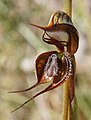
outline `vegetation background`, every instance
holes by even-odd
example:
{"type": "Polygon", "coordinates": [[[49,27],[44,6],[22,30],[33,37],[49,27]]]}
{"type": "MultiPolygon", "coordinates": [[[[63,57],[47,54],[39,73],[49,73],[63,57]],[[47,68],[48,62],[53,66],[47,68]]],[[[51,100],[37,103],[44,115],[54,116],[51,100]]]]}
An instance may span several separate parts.
{"type": "MultiPolygon", "coordinates": [[[[19,105],[23,103],[26,100],[31,97],[38,91],[44,88],[47,85],[42,85],[39,87],[31,91],[23,93],[15,94],[9,94],[8,91],[25,89],[32,85],[36,83],[37,80],[35,76],[35,64],[34,62],[37,56],[45,51],[53,50],[56,48],[55,47],[45,44],[41,39],[42,31],[32,27],[27,24],[28,22],[35,23],[39,25],[47,25],[51,14],[57,10],[63,10],[64,3],[63,0],[0,0],[0,120],[59,120],[61,111],[62,101],[62,86],[39,97],[29,103],[28,104],[12,114],[9,112],[14,109],[19,105]]],[[[76,92],[78,104],[78,110],[79,120],[91,120],[91,0],[73,0],[73,22],[76,27],[79,31],[80,40],[79,49],[77,53],[76,54],[77,68],[76,79],[76,92]]]]}

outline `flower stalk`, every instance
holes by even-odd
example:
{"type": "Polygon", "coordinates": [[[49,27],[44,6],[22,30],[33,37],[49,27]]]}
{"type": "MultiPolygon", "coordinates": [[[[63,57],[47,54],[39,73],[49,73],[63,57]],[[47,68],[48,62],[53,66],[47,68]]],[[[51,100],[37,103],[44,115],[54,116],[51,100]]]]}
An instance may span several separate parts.
{"type": "MultiPolygon", "coordinates": [[[[70,94],[69,91],[70,93],[69,87],[71,87],[70,81],[71,83],[71,78],[68,78],[70,79],[66,81],[63,85],[63,105],[62,116],[62,120],[71,120],[71,105],[70,94]]],[[[71,18],[72,14],[72,0],[65,0],[65,11],[71,18]]]]}

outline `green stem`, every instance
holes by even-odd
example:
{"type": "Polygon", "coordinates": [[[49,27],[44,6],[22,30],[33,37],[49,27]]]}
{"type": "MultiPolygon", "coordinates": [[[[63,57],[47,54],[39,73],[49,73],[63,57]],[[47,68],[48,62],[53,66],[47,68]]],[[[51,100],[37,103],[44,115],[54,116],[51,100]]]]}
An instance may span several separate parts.
{"type": "Polygon", "coordinates": [[[68,86],[68,81],[64,83],[63,88],[63,103],[62,116],[62,120],[68,120],[68,103],[69,99],[68,86]]]}
{"type": "MultiPolygon", "coordinates": [[[[69,89],[68,85],[69,83],[68,84],[69,80],[65,82],[63,86],[63,103],[62,116],[62,120],[70,120],[70,113],[71,115],[70,110],[70,102],[69,89]]],[[[65,11],[71,18],[72,10],[72,0],[65,0],[65,11]]]]}
{"type": "Polygon", "coordinates": [[[68,120],[71,120],[72,117],[71,116],[72,111],[71,108],[71,102],[69,98],[68,103],[68,120]]]}
{"type": "Polygon", "coordinates": [[[71,18],[72,14],[72,0],[65,0],[65,11],[71,18]]]}

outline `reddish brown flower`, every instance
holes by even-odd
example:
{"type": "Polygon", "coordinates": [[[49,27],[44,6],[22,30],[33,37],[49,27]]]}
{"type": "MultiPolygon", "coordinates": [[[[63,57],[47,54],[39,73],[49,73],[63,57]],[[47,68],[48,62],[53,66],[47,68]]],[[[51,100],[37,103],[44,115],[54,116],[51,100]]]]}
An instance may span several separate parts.
{"type": "MultiPolygon", "coordinates": [[[[74,80],[75,72],[75,64],[74,55],[76,52],[78,48],[78,44],[79,40],[78,33],[77,29],[74,27],[72,22],[70,18],[66,13],[57,11],[52,16],[49,22],[48,26],[44,27],[32,24],[30,25],[35,26],[45,31],[42,37],[43,41],[49,44],[55,45],[58,48],[59,52],[55,51],[46,52],[38,56],[38,57],[36,60],[36,73],[38,81],[36,84],[29,88],[24,90],[16,91],[11,91],[11,93],[14,93],[27,91],[32,89],[33,88],[37,87],[38,85],[46,83],[52,81],[52,83],[46,88],[40,92],[35,95],[20,106],[14,110],[11,112],[13,112],[20,108],[27,103],[33,99],[41,94],[42,94],[55,88],[56,88],[61,85],[67,80],[69,79],[69,77],[73,78],[74,80]]],[[[71,87],[70,92],[71,102],[74,96],[72,91],[74,91],[74,84],[72,81],[72,85],[71,87]]]]}

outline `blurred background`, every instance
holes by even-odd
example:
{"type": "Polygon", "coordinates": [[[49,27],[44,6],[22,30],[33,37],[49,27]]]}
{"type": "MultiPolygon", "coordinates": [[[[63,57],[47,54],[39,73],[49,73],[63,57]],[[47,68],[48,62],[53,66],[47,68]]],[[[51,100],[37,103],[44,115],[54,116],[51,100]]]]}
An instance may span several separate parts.
{"type": "MultiPolygon", "coordinates": [[[[41,36],[43,31],[37,29],[33,27],[28,25],[29,22],[44,26],[48,24],[48,21],[52,13],[58,10],[63,10],[64,0],[0,0],[0,120],[59,120],[61,115],[60,114],[62,110],[62,86],[54,90],[44,94],[33,100],[25,106],[20,109],[14,113],[11,114],[10,112],[25,101],[31,97],[37,92],[42,89],[46,87],[46,85],[42,85],[35,89],[31,91],[23,93],[13,94],[7,92],[14,90],[19,90],[27,88],[35,84],[37,80],[35,74],[35,60],[39,54],[45,51],[54,50],[55,47],[46,44],[42,42],[41,36]]],[[[76,58],[77,65],[76,80],[76,93],[78,104],[78,109],[79,120],[91,120],[91,0],[73,0],[73,22],[79,32],[80,36],[80,40],[79,49],[77,53],[75,54],[76,58]]]]}

